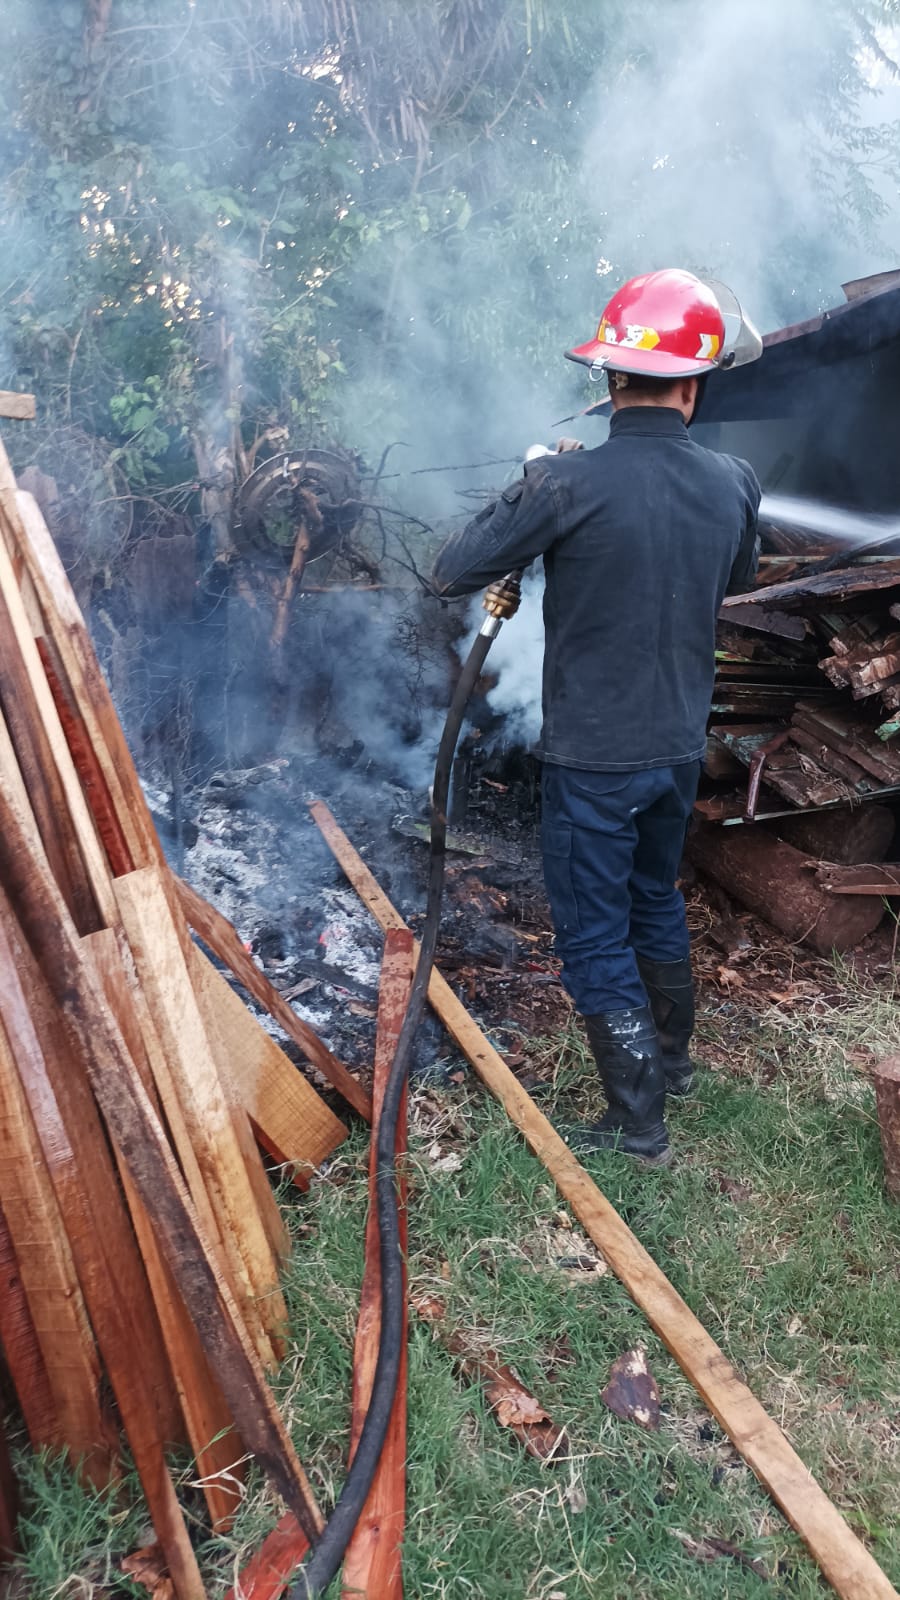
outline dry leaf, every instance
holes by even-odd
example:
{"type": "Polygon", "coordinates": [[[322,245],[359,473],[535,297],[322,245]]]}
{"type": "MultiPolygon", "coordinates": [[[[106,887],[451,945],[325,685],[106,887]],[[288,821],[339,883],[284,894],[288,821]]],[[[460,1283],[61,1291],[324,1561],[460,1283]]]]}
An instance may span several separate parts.
{"type": "Polygon", "coordinates": [[[633,1420],[641,1426],[656,1431],[659,1427],[660,1398],[657,1383],[649,1369],[644,1350],[636,1349],[625,1353],[614,1362],[608,1382],[600,1397],[612,1412],[625,1420],[633,1420]]]}
{"type": "Polygon", "coordinates": [[[745,978],[732,967],[723,965],[716,969],[716,981],[721,985],[727,988],[740,988],[745,986],[745,978]]]}
{"type": "Polygon", "coordinates": [[[488,1386],[487,1397],[498,1422],[504,1427],[518,1427],[550,1421],[549,1415],[540,1405],[535,1398],[522,1389],[512,1385],[506,1386],[497,1383],[488,1386]]]}
{"type": "Polygon", "coordinates": [[[120,1567],[123,1574],[147,1589],[154,1600],[174,1600],[175,1593],[173,1584],[168,1572],[166,1560],[160,1545],[156,1544],[140,1549],[122,1560],[120,1567]]]}
{"type": "Polygon", "coordinates": [[[797,1315],[794,1315],[787,1325],[786,1331],[788,1336],[793,1338],[797,1336],[801,1333],[803,1326],[801,1318],[797,1315]]]}

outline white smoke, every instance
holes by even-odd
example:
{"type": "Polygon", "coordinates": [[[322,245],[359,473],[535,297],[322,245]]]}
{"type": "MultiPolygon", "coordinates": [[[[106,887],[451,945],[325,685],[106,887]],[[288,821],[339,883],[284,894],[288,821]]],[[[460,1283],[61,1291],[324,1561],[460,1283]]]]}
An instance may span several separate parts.
{"type": "MultiPolygon", "coordinates": [[[[543,563],[539,561],[523,578],[521,606],[515,617],[504,624],[492,645],[487,670],[490,675],[498,678],[497,685],[488,693],[488,701],[493,711],[505,718],[504,739],[512,743],[530,746],[537,742],[541,731],[542,668],[544,645],[544,629],[542,607],[544,587],[543,563]]],[[[460,649],[463,657],[485,618],[479,597],[472,600],[470,616],[472,631],[460,649]]]]}

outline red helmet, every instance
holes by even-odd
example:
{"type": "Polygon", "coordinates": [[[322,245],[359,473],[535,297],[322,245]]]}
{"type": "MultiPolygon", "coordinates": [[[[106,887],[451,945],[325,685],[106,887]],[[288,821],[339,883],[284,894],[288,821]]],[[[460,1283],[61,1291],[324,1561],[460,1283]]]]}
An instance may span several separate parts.
{"type": "Polygon", "coordinates": [[[740,364],[756,359],[762,352],[762,340],[751,322],[745,317],[735,296],[723,285],[679,269],[666,269],[631,278],[611,299],[601,317],[596,338],[566,353],[568,358],[593,368],[630,372],[663,379],[703,375],[715,369],[740,364]]]}

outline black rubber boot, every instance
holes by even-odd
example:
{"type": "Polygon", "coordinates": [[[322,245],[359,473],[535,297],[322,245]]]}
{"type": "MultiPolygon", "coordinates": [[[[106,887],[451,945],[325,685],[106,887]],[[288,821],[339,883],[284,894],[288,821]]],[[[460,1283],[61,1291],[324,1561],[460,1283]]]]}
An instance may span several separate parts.
{"type": "Polygon", "coordinates": [[[589,1041],[607,1099],[608,1109],[598,1124],[565,1130],[564,1137],[575,1153],[614,1150],[636,1157],[649,1165],[667,1165],[672,1158],[664,1119],[665,1077],[658,1037],[649,1006],[584,1017],[589,1041]]]}
{"type": "Polygon", "coordinates": [[[659,1038],[665,1073],[667,1094],[682,1098],[692,1091],[694,1064],[688,1051],[695,1024],[694,991],[690,957],[670,962],[653,962],[638,956],[639,973],[646,989],[659,1038]]]}

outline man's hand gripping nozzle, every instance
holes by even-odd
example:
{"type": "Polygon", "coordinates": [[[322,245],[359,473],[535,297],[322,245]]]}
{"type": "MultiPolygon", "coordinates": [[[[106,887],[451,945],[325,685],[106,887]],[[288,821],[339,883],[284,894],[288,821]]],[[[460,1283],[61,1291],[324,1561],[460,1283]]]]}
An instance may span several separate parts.
{"type": "Polygon", "coordinates": [[[483,600],[483,607],[487,614],[480,630],[482,637],[492,638],[496,636],[503,622],[512,618],[518,610],[521,600],[521,571],[514,571],[509,573],[502,579],[492,584],[486,589],[483,600]]]}

